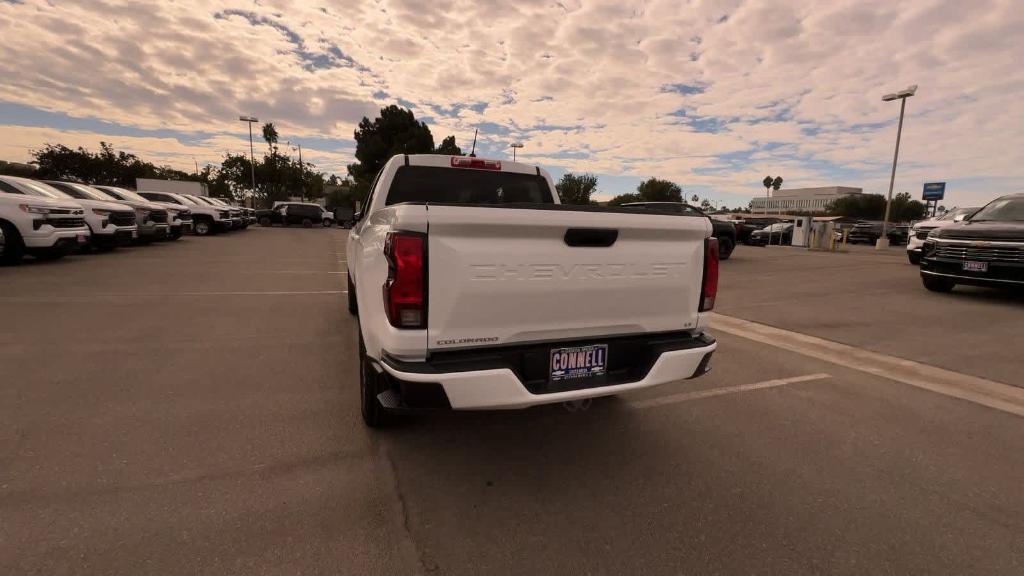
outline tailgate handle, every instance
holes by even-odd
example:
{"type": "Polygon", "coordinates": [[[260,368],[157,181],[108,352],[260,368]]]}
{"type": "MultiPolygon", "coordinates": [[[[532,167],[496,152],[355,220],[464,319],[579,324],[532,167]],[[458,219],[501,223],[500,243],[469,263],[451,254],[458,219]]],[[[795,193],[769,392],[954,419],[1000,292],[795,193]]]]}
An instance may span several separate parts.
{"type": "Polygon", "coordinates": [[[567,245],[573,247],[610,247],[616,242],[619,230],[615,229],[583,228],[570,228],[565,233],[564,240],[567,245]]]}

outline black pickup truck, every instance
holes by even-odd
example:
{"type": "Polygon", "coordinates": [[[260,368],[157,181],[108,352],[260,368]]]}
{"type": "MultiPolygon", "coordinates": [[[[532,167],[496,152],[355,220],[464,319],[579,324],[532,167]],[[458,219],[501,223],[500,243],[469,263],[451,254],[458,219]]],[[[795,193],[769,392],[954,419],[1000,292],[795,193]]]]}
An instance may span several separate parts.
{"type": "Polygon", "coordinates": [[[1024,194],[1018,193],[997,198],[967,219],[929,232],[923,245],[920,272],[924,287],[934,292],[950,292],[957,284],[1024,290],[1024,194]]]}
{"type": "Polygon", "coordinates": [[[643,208],[656,211],[679,213],[695,213],[709,218],[713,228],[712,235],[718,239],[719,251],[719,260],[725,260],[729,258],[737,243],[737,225],[731,222],[712,218],[699,209],[688,204],[675,202],[637,202],[624,204],[623,207],[643,208]]]}

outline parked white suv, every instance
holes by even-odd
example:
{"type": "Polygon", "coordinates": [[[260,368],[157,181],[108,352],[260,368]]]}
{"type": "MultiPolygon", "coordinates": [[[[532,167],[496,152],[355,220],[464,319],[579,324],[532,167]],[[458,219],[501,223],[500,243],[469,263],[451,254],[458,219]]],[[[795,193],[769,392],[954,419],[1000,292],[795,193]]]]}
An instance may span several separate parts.
{"type": "Polygon", "coordinates": [[[438,155],[397,155],[387,162],[378,175],[347,242],[349,311],[359,317],[360,390],[363,418],[368,426],[381,426],[389,412],[429,408],[506,409],[606,396],[700,376],[707,371],[716,341],[705,333],[718,288],[718,246],[709,219],[701,214],[651,212],[618,207],[560,205],[549,174],[537,167],[514,162],[438,155]]]}
{"type": "Polygon", "coordinates": [[[16,187],[0,179],[0,226],[4,239],[0,261],[5,264],[15,264],[21,261],[23,255],[28,254],[41,259],[56,259],[87,243],[90,233],[84,218],[84,208],[71,200],[62,200],[26,194],[16,187]]]}
{"type": "Polygon", "coordinates": [[[83,207],[85,221],[91,232],[90,245],[99,248],[112,248],[118,245],[130,244],[137,236],[136,215],[131,206],[111,201],[96,191],[86,186],[74,184],[65,184],[57,188],[49,183],[10,176],[0,178],[27,194],[61,200],[72,200],[83,207]]]}
{"type": "Polygon", "coordinates": [[[979,207],[964,207],[951,210],[938,217],[915,223],[910,230],[906,249],[909,262],[914,265],[919,265],[922,255],[922,247],[930,232],[936,229],[945,227],[964,220],[972,215],[980,209],[979,207]]]}
{"type": "Polygon", "coordinates": [[[136,193],[123,188],[111,186],[92,186],[97,190],[118,201],[132,206],[136,210],[139,239],[142,242],[150,242],[156,240],[166,240],[170,234],[170,215],[164,207],[138,196],[136,193]]]}
{"type": "Polygon", "coordinates": [[[230,230],[233,226],[229,211],[199,201],[187,195],[165,192],[139,191],[139,195],[151,201],[167,206],[174,206],[187,208],[191,211],[192,221],[192,230],[196,235],[203,236],[222,231],[230,230]]]}

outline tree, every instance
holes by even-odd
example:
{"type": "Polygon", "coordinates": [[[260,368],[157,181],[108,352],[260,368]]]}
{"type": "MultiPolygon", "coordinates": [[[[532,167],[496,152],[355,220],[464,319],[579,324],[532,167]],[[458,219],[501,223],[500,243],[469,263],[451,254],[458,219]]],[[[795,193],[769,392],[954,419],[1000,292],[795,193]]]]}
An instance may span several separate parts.
{"type": "Polygon", "coordinates": [[[38,168],[35,175],[42,179],[73,180],[91,184],[102,184],[135,188],[137,178],[148,178],[196,181],[198,176],[165,166],[158,166],[142,160],[133,154],[116,151],[109,143],[100,142],[100,152],[93,153],[82,147],[75,149],[59,144],[46,144],[43,149],[33,151],[34,163],[38,168]]]}
{"type": "Polygon", "coordinates": [[[691,199],[694,204],[698,204],[700,201],[700,199],[698,195],[694,194],[691,198],[691,199]]]}
{"type": "Polygon", "coordinates": [[[910,193],[904,192],[900,192],[893,198],[890,209],[890,221],[895,222],[907,222],[924,219],[927,209],[924,203],[913,199],[910,193]]]}
{"type": "Polygon", "coordinates": [[[262,126],[262,136],[273,154],[277,152],[277,144],[279,139],[279,135],[274,124],[268,122],[262,126]]]}
{"type": "Polygon", "coordinates": [[[649,202],[682,202],[682,188],[673,182],[652,177],[647,180],[640,183],[636,189],[642,201],[649,202]]]}
{"type": "Polygon", "coordinates": [[[711,202],[707,199],[705,198],[700,204],[701,209],[705,211],[709,211],[712,207],[712,206],[711,202]]]}
{"type": "Polygon", "coordinates": [[[885,210],[885,197],[879,194],[855,194],[845,196],[831,202],[827,209],[831,215],[848,217],[869,220],[881,220],[885,210]]]}
{"type": "Polygon", "coordinates": [[[355,183],[356,187],[366,192],[373,179],[388,160],[396,154],[425,154],[434,152],[434,143],[432,135],[425,123],[416,120],[411,110],[392,105],[382,109],[379,117],[372,121],[364,117],[353,134],[356,144],[355,156],[358,162],[348,166],[348,171],[355,183]]]}
{"type": "Polygon", "coordinates": [[[36,172],[37,168],[30,164],[26,164],[3,161],[0,161],[0,174],[5,175],[24,177],[30,177],[36,172]]]}
{"type": "Polygon", "coordinates": [[[769,175],[764,178],[762,182],[763,185],[766,189],[766,198],[770,194],[770,190],[774,182],[773,178],[769,175]]]}
{"type": "Polygon", "coordinates": [[[616,206],[629,203],[638,202],[642,201],[640,194],[635,192],[633,193],[626,193],[613,197],[607,204],[611,206],[616,206]]]}
{"type": "Polygon", "coordinates": [[[463,154],[461,150],[456,144],[454,135],[450,135],[444,139],[434,152],[437,154],[456,156],[462,156],[463,154]]]}
{"type": "Polygon", "coordinates": [[[576,175],[572,173],[564,174],[555,187],[560,199],[563,204],[582,205],[587,205],[591,203],[591,195],[595,192],[598,181],[597,177],[591,174],[586,174],[576,175]]]}
{"type": "Polygon", "coordinates": [[[773,190],[778,191],[780,188],[783,182],[783,178],[780,176],[776,176],[772,182],[771,186],[773,190]]]}

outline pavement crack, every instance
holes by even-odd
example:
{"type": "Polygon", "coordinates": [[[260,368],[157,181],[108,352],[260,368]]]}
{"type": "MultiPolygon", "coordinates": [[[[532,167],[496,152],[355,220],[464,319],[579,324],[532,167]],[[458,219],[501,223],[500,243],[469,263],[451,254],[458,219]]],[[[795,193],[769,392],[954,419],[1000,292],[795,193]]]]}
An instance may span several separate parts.
{"type": "Polygon", "coordinates": [[[395,495],[402,521],[402,528],[404,532],[406,541],[411,548],[417,564],[423,573],[435,573],[439,570],[439,566],[429,558],[425,549],[419,546],[412,532],[408,504],[401,488],[397,468],[385,444],[381,441],[378,445],[381,457],[386,464],[392,488],[395,495]]]}

